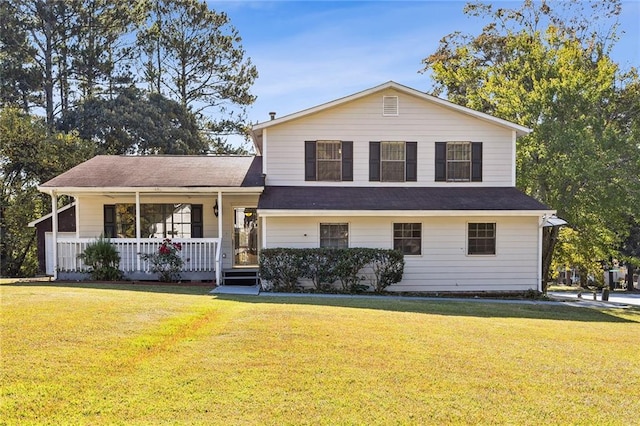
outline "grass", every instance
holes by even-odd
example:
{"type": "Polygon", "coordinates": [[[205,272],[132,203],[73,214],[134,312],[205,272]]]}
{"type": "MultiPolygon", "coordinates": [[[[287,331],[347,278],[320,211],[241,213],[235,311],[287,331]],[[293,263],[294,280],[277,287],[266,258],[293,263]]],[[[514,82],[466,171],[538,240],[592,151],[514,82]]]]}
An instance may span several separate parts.
{"type": "Polygon", "coordinates": [[[19,283],[0,286],[1,366],[0,424],[333,424],[638,424],[640,405],[637,395],[640,383],[640,311],[632,309],[599,310],[542,304],[510,304],[357,298],[212,297],[204,287],[73,285],[50,283],[19,283]]]}

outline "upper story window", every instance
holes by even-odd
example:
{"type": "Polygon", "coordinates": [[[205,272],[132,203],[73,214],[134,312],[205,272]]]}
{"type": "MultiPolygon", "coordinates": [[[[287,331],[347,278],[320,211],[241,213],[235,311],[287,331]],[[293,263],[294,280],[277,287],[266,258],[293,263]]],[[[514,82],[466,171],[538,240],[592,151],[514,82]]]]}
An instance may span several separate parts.
{"type": "Polygon", "coordinates": [[[345,141],[317,140],[319,141],[305,141],[305,181],[353,181],[353,142],[345,141]]]}
{"type": "Polygon", "coordinates": [[[375,142],[370,142],[370,154],[369,181],[394,182],[417,181],[417,142],[391,141],[375,142]]]}
{"type": "Polygon", "coordinates": [[[482,181],[482,142],[476,142],[457,141],[453,142],[436,142],[435,147],[435,181],[460,182],[478,182],[482,181]]]}
{"type": "MultiPolygon", "coordinates": [[[[141,214],[140,218],[142,238],[202,238],[203,234],[202,219],[202,205],[186,204],[140,204],[141,214]]],[[[109,238],[136,238],[136,221],[135,204],[123,203],[124,204],[104,205],[104,235],[109,238]]]]}

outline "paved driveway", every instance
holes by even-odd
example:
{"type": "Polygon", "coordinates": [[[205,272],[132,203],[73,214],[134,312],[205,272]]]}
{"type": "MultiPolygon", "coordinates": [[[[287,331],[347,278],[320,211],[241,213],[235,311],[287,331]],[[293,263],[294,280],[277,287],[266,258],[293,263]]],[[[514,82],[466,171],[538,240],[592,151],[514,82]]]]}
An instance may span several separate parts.
{"type": "MultiPolygon", "coordinates": [[[[640,293],[610,292],[608,301],[610,305],[623,304],[636,306],[640,306],[640,293]]],[[[548,296],[557,300],[581,302],[593,301],[593,293],[588,291],[584,291],[581,298],[578,298],[578,292],[548,292],[548,296]]],[[[601,291],[596,295],[597,301],[601,301],[601,291]]]]}

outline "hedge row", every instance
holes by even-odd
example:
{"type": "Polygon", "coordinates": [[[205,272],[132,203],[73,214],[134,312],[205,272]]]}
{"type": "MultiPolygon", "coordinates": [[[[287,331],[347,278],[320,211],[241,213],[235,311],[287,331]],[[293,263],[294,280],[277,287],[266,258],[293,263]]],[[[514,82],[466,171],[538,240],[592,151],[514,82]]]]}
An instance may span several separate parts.
{"type": "Polygon", "coordinates": [[[404,269],[404,257],[399,251],[382,249],[364,248],[347,248],[341,249],[319,248],[304,249],[284,248],[273,248],[261,250],[259,265],[261,278],[270,282],[275,291],[294,291],[298,287],[300,278],[310,279],[316,291],[332,291],[339,283],[339,290],[351,293],[360,292],[369,289],[368,281],[376,292],[382,292],[390,285],[401,281],[404,269]]]}

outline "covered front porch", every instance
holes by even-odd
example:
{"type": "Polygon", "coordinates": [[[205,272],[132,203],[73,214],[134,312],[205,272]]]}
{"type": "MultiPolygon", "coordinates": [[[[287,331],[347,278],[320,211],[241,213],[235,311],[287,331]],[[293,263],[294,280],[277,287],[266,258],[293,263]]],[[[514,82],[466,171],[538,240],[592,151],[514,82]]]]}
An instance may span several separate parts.
{"type": "Polygon", "coordinates": [[[119,268],[129,280],[154,280],[158,278],[142,255],[157,253],[165,238],[181,245],[179,255],[184,262],[179,280],[192,281],[214,281],[218,284],[223,284],[225,272],[231,270],[256,268],[261,237],[257,209],[258,199],[264,188],[259,159],[240,157],[152,157],[101,156],[88,161],[42,185],[39,189],[51,195],[51,230],[46,236],[47,270],[56,279],[79,279],[87,277],[87,267],[79,255],[102,235],[115,246],[121,258],[119,268]],[[62,194],[75,198],[75,232],[58,232],[58,199],[62,194]],[[141,175],[140,182],[132,180],[126,173],[136,173],[136,167],[148,171],[167,169],[177,162],[183,162],[182,174],[178,173],[167,180],[164,175],[151,179],[147,174],[141,175]],[[109,178],[98,186],[98,178],[105,168],[110,170],[109,178]],[[153,180],[162,186],[151,186],[153,180]]]}
{"type": "MultiPolygon", "coordinates": [[[[220,270],[222,272],[221,257],[221,238],[209,238],[187,239],[176,238],[171,242],[180,243],[181,247],[180,257],[185,261],[180,275],[182,280],[193,281],[210,281],[221,282],[220,270]]],[[[154,238],[143,238],[139,239],[123,238],[109,240],[119,253],[121,258],[119,268],[124,274],[125,279],[132,280],[156,280],[155,274],[151,272],[151,266],[149,261],[142,258],[141,254],[149,254],[157,252],[164,239],[154,238]]],[[[80,256],[89,245],[95,242],[96,238],[59,237],[57,241],[57,271],[53,269],[53,275],[62,280],[70,280],[83,279],[86,275],[87,267],[80,256]]]]}

